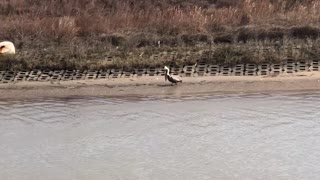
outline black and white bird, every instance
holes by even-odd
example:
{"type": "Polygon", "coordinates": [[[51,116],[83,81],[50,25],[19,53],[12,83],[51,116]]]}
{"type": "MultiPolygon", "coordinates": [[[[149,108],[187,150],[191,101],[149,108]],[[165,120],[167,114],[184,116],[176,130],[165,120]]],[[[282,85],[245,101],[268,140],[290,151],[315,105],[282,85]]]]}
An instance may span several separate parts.
{"type": "Polygon", "coordinates": [[[177,84],[178,82],[182,83],[182,80],[177,76],[170,75],[170,69],[166,66],[164,67],[165,73],[165,81],[167,81],[167,80],[172,83],[177,84]]]}

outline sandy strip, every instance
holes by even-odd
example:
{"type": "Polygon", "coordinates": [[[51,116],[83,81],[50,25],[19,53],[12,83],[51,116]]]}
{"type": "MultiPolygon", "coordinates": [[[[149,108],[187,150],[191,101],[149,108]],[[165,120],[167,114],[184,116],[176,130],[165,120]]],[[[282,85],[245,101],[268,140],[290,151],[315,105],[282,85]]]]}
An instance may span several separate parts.
{"type": "Polygon", "coordinates": [[[286,75],[281,75],[276,77],[258,76],[251,77],[247,76],[241,76],[237,77],[233,76],[193,77],[183,78],[183,83],[173,87],[170,83],[164,81],[164,77],[145,77],[125,79],[84,80],[78,81],[43,82],[21,82],[13,84],[0,84],[0,99],[26,99],[44,97],[58,97],[81,96],[111,96],[164,95],[184,95],[196,93],[245,93],[256,92],[279,91],[297,91],[320,90],[320,72],[307,72],[303,73],[299,73],[286,75]]]}

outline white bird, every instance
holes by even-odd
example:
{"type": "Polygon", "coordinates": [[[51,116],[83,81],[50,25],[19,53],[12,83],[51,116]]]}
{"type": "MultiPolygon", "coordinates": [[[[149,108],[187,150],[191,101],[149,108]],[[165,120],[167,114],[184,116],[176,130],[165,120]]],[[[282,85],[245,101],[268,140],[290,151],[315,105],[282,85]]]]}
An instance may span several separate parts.
{"type": "Polygon", "coordinates": [[[2,41],[4,42],[0,42],[0,54],[15,54],[15,47],[13,43],[8,41],[2,41]]]}
{"type": "Polygon", "coordinates": [[[165,81],[169,80],[169,82],[176,84],[179,82],[182,83],[182,80],[177,76],[170,75],[170,69],[166,66],[164,67],[165,73],[165,81]]]}

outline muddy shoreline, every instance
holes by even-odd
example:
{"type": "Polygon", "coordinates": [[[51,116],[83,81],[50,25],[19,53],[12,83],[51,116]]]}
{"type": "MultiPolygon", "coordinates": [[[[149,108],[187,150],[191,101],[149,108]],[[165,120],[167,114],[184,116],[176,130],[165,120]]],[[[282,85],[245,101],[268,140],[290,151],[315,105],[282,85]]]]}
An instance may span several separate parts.
{"type": "Polygon", "coordinates": [[[173,87],[170,83],[164,81],[163,77],[145,77],[125,79],[86,80],[76,81],[44,82],[21,82],[13,84],[0,84],[0,99],[27,99],[53,97],[87,96],[107,96],[111,97],[124,96],[141,96],[164,95],[185,95],[199,93],[248,93],[257,92],[280,91],[305,91],[320,90],[320,72],[304,72],[306,73],[289,74],[275,77],[261,76],[254,76],[250,77],[246,76],[232,77],[228,76],[194,77],[183,78],[183,83],[173,87]]]}

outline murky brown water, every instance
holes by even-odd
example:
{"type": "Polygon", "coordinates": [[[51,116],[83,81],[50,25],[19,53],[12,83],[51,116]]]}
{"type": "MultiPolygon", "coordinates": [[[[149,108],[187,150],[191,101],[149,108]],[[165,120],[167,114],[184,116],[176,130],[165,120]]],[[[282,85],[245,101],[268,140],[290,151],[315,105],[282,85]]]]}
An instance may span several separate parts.
{"type": "Polygon", "coordinates": [[[197,96],[144,98],[94,98],[42,99],[30,101],[0,101],[0,180],[11,180],[62,179],[68,180],[77,179],[144,179],[148,180],[155,179],[163,180],[168,179],[311,179],[317,179],[320,175],[320,94],[316,93],[308,94],[269,94],[197,96]]]}

